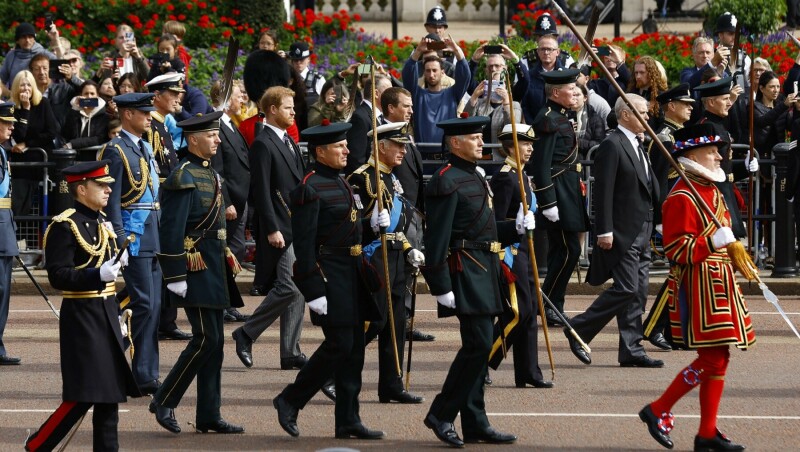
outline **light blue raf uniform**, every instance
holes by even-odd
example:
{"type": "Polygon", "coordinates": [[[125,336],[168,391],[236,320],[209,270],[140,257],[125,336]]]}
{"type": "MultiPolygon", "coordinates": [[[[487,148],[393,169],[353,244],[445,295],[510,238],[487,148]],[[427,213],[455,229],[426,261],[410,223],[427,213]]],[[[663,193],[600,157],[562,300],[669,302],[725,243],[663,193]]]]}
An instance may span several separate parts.
{"type": "MultiPolygon", "coordinates": [[[[10,167],[6,150],[0,146],[0,365],[21,363],[19,359],[7,356],[3,338],[3,333],[7,322],[10,298],[10,290],[13,258],[19,254],[15,234],[15,225],[11,209],[10,167]]],[[[13,103],[1,103],[0,108],[0,120],[4,125],[16,122],[13,103]]],[[[8,136],[3,135],[4,131],[0,131],[0,143],[8,140],[13,127],[9,127],[7,131],[8,136]]]]}

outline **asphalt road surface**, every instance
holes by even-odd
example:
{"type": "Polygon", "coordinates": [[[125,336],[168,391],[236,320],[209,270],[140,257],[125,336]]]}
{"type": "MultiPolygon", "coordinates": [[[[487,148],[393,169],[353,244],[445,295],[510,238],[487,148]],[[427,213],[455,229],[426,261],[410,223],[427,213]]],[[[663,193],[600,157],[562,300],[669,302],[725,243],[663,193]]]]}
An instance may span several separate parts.
{"type": "MultiPolygon", "coordinates": [[[[176,436],[160,428],[147,410],[149,398],[131,399],[120,407],[120,445],[122,450],[318,450],[326,448],[377,449],[441,449],[445,446],[421,423],[432,399],[439,390],[459,343],[456,319],[436,319],[434,298],[423,294],[418,299],[417,328],[436,335],[436,342],[414,344],[411,390],[427,398],[422,405],[380,404],[377,399],[377,343],[368,348],[363,376],[364,386],[361,396],[361,416],[366,426],[386,431],[384,441],[334,440],[333,404],[319,393],[299,415],[300,438],[291,438],[279,427],[271,399],[294,378],[295,371],[280,371],[277,324],[272,326],[253,347],[255,366],[247,370],[237,358],[229,333],[239,324],[226,324],[226,354],[223,367],[223,417],[230,422],[245,425],[245,435],[198,434],[187,424],[194,421],[195,393],[192,386],[175,413],[184,431],[176,436]]],[[[614,323],[591,343],[593,364],[586,367],[571,355],[561,330],[552,330],[550,335],[556,368],[555,389],[515,389],[510,358],[492,375],[495,384],[486,390],[486,407],[493,427],[517,434],[520,440],[512,446],[467,445],[469,449],[536,450],[660,450],[660,446],[651,438],[636,415],[643,405],[659,396],[675,375],[696,357],[693,352],[662,352],[647,344],[647,353],[666,362],[663,369],[620,368],[616,362],[617,336],[614,323]]],[[[798,451],[800,442],[800,364],[798,357],[800,343],[771,305],[758,296],[748,298],[759,342],[749,351],[733,350],[718,423],[721,430],[753,451],[798,451]]],[[[57,321],[40,297],[14,295],[4,339],[10,355],[23,357],[23,365],[0,367],[0,450],[21,450],[28,429],[35,430],[60,403],[61,383],[59,365],[57,321]]],[[[699,421],[699,407],[696,389],[675,406],[675,450],[691,450],[699,421]]],[[[161,343],[161,373],[165,375],[185,344],[167,340],[161,343]]],[[[86,419],[70,444],[71,450],[91,450],[91,420],[86,419]]],[[[321,341],[321,331],[306,321],[302,338],[302,350],[309,356],[321,341]]],[[[800,324],[800,298],[783,296],[781,302],[793,321],[800,324]]],[[[567,310],[571,316],[586,308],[593,296],[568,297],[567,310]]],[[[540,331],[540,363],[548,379],[551,372],[540,331]]],[[[245,312],[251,312],[260,300],[247,296],[245,312]]],[[[179,314],[180,327],[189,330],[183,313],[179,314]]],[[[58,307],[61,298],[50,297],[58,307]]]]}

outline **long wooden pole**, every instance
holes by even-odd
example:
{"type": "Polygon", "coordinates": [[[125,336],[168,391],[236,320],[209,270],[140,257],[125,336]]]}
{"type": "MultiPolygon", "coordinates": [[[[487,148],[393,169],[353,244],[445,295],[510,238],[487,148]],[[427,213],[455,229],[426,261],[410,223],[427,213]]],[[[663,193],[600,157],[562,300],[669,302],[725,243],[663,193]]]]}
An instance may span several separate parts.
{"type": "MultiPolygon", "coordinates": [[[[754,141],[754,120],[755,86],[757,82],[755,79],[755,72],[751,66],[749,81],[750,86],[747,95],[749,96],[748,103],[749,146],[749,151],[750,159],[756,158],[756,151],[754,141]]],[[[753,173],[749,171],[749,166],[748,169],[748,203],[747,230],[748,246],[755,260],[757,257],[757,245],[755,247],[753,230],[754,226],[753,212],[754,208],[753,179],[753,173]]],[[[738,54],[736,55],[731,55],[731,61],[738,59],[738,54]]],[[[755,47],[753,42],[751,42],[751,56],[755,47]]]]}

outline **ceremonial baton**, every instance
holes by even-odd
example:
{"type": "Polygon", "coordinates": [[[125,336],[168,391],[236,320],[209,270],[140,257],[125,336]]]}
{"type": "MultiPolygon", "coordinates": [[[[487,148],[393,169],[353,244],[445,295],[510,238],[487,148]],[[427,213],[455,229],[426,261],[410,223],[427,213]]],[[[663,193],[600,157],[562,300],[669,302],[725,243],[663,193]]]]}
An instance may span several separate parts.
{"type": "Polygon", "coordinates": [[[136,241],[136,237],[135,234],[131,234],[126,237],[126,238],[122,246],[116,256],[113,263],[115,264],[119,263],[121,257],[125,251],[126,251],[130,244],[136,241]]]}
{"type": "MultiPolygon", "coordinates": [[[[626,93],[619,85],[586,40],[580,34],[574,24],[559,5],[555,2],[551,5],[556,8],[562,16],[564,23],[568,26],[592,59],[596,62],[601,71],[623,100],[651,138],[653,142],[662,153],[667,161],[675,170],[679,176],[684,182],[698,205],[708,216],[718,229],[723,227],[721,222],[699,194],[694,186],[689,180],[683,170],[658,138],[656,133],[639,112],[632,104],[626,93]]],[[[753,272],[754,264],[745,247],[738,241],[727,245],[727,251],[734,267],[748,280],[754,280],[757,276],[757,272],[753,272]]]]}
{"type": "Polygon", "coordinates": [[[411,367],[413,346],[413,336],[415,314],[417,290],[417,279],[420,272],[418,267],[414,267],[412,275],[411,300],[411,311],[409,333],[409,341],[405,385],[406,391],[408,391],[410,386],[411,367]]]}
{"type": "Polygon", "coordinates": [[[16,258],[18,262],[46,302],[56,317],[60,318],[59,312],[58,312],[34,277],[20,257],[17,254],[16,258]]]}

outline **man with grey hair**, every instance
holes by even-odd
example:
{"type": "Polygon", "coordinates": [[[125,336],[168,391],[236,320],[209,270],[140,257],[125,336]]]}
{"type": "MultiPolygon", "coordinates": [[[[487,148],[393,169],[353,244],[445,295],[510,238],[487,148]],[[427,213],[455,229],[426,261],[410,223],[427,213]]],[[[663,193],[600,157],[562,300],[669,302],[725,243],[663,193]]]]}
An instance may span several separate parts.
{"type": "MultiPolygon", "coordinates": [[[[653,230],[654,206],[658,206],[659,188],[652,166],[641,144],[646,125],[637,118],[631,106],[646,120],[648,113],[648,102],[641,96],[629,94],[631,107],[620,97],[614,105],[619,127],[601,143],[595,157],[595,180],[593,193],[596,216],[596,234],[597,240],[586,281],[593,285],[601,285],[611,278],[615,281],[581,314],[572,319],[572,327],[587,344],[616,316],[620,334],[618,360],[622,367],[663,367],[663,361],[648,357],[640,343],[642,339],[642,314],[647,296],[649,277],[650,251],[649,240],[653,230]]],[[[590,365],[591,357],[565,329],[571,350],[580,361],[590,365]]]]}

